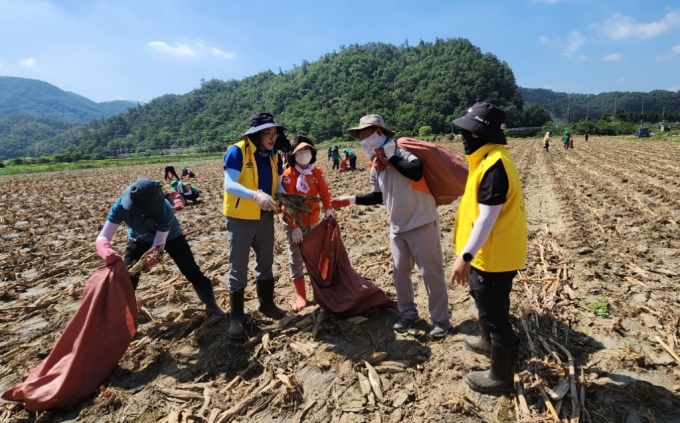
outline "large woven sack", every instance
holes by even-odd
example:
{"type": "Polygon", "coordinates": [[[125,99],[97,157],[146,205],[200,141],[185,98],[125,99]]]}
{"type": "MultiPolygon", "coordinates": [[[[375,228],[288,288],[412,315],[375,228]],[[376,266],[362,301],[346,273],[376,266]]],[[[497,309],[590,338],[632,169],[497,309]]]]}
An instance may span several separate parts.
{"type": "Polygon", "coordinates": [[[117,260],[115,263],[98,268],[86,283],[81,303],[48,356],[24,378],[23,382],[3,393],[2,399],[14,401],[23,401],[28,411],[39,411],[69,407],[92,395],[101,385],[117,365],[136,333],[138,322],[137,308],[132,284],[122,260],[117,260]]]}
{"type": "Polygon", "coordinates": [[[406,150],[416,155],[423,165],[424,169],[424,177],[430,191],[434,197],[437,206],[451,204],[459,197],[463,195],[468,175],[468,166],[452,152],[436,144],[411,138],[403,137],[396,141],[398,147],[406,150]]]}
{"type": "Polygon", "coordinates": [[[334,218],[330,217],[321,221],[318,225],[305,235],[300,248],[311,282],[315,301],[324,309],[342,317],[348,317],[358,315],[373,307],[383,307],[394,308],[395,304],[381,289],[361,276],[353,269],[342,241],[339,227],[334,218]]]}

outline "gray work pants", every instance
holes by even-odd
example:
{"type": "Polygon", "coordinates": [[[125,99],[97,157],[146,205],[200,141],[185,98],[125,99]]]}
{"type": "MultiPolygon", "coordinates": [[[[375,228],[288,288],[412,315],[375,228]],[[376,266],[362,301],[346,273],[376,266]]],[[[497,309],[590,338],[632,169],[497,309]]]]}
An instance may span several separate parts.
{"type": "MultiPolygon", "coordinates": [[[[290,276],[292,280],[304,278],[304,264],[299,244],[292,243],[292,231],[285,221],[282,222],[283,228],[287,238],[289,255],[289,260],[290,276]]],[[[316,223],[307,227],[306,229],[302,229],[303,237],[320,223],[316,223]]]]}
{"type": "Polygon", "coordinates": [[[249,220],[226,217],[226,224],[229,254],[229,262],[230,268],[229,272],[228,285],[230,292],[239,292],[244,290],[247,284],[248,276],[248,262],[251,247],[255,253],[255,266],[254,273],[257,280],[266,280],[273,279],[272,269],[274,258],[274,213],[270,211],[261,211],[259,220],[249,220]]]}
{"type": "Polygon", "coordinates": [[[440,234],[437,222],[433,222],[405,232],[390,234],[390,242],[393,258],[394,280],[397,297],[397,305],[400,316],[406,318],[418,318],[418,313],[415,303],[413,287],[410,274],[415,262],[420,271],[428,294],[430,315],[434,323],[440,323],[450,326],[451,315],[448,309],[448,296],[443,267],[443,257],[440,240],[440,234]]]}

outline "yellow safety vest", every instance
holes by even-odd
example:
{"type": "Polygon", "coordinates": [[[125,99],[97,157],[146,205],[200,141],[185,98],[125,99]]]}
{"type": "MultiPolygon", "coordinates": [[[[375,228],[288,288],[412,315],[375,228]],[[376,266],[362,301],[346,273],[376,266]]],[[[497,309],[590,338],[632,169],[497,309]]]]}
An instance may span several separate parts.
{"type": "MultiPolygon", "coordinates": [[[[234,145],[240,149],[243,159],[243,165],[239,176],[238,183],[251,190],[256,191],[259,189],[257,163],[255,157],[257,150],[256,145],[247,137],[234,145]]],[[[223,214],[228,217],[250,220],[260,220],[260,209],[258,205],[254,200],[241,198],[235,196],[224,191],[223,214]]],[[[270,159],[272,171],[272,192],[267,194],[272,195],[278,191],[278,164],[280,159],[280,155],[277,151],[270,159]]]]}
{"type": "Polygon", "coordinates": [[[502,206],[500,213],[487,240],[472,261],[471,265],[480,270],[490,272],[501,272],[518,270],[524,267],[526,262],[527,233],[526,212],[518,174],[512,157],[504,146],[496,144],[487,144],[467,157],[469,166],[469,173],[464,194],[458,209],[453,240],[456,247],[456,254],[460,256],[470,237],[473,226],[479,215],[478,192],[482,178],[489,168],[501,159],[509,181],[509,188],[506,201],[502,206]]]}

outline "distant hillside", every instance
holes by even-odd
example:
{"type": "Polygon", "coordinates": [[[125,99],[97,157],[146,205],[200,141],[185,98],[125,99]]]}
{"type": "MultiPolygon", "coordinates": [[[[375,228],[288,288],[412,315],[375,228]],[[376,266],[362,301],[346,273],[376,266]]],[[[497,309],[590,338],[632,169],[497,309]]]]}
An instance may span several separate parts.
{"type": "Polygon", "coordinates": [[[97,103],[82,96],[69,92],[64,91],[48,83],[42,81],[22,78],[2,76],[0,80],[0,119],[9,116],[19,114],[43,117],[64,122],[73,122],[88,123],[93,119],[116,115],[137,104],[127,101],[116,101],[97,103]]]}
{"type": "Polygon", "coordinates": [[[42,152],[34,148],[41,143],[51,139],[58,135],[78,126],[84,126],[80,123],[70,123],[42,117],[26,115],[13,115],[0,119],[0,158],[4,159],[21,156],[35,156],[42,152]]]}
{"type": "Polygon", "coordinates": [[[631,122],[657,122],[661,120],[662,116],[669,121],[680,121],[680,92],[657,90],[648,93],[640,92],[607,92],[594,95],[580,94],[571,94],[544,89],[522,88],[520,86],[519,90],[526,104],[537,104],[548,111],[559,120],[564,121],[568,120],[568,109],[570,122],[576,122],[589,116],[591,121],[599,120],[604,114],[614,114],[616,108],[618,118],[631,122]]]}

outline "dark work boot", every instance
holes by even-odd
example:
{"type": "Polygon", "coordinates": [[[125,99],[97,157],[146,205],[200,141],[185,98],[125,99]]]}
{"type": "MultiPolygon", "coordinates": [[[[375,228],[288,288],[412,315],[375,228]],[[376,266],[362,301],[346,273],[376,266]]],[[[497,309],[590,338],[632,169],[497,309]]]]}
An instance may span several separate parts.
{"type": "Polygon", "coordinates": [[[518,359],[519,348],[519,344],[509,347],[491,347],[491,368],[487,371],[470,372],[465,379],[470,388],[481,393],[501,393],[514,391],[514,374],[518,359]]]}
{"type": "Polygon", "coordinates": [[[285,316],[285,312],[276,306],[273,300],[274,296],[274,282],[273,278],[268,280],[257,280],[257,294],[260,305],[258,310],[266,316],[277,320],[282,318],[285,316]]]}
{"type": "Polygon", "coordinates": [[[226,314],[217,304],[216,302],[212,285],[206,277],[205,283],[200,286],[193,286],[200,300],[205,304],[205,308],[208,313],[214,314],[218,316],[225,316],[226,314]]]}
{"type": "Polygon", "coordinates": [[[245,319],[244,310],[244,290],[239,292],[230,292],[231,324],[228,333],[229,338],[237,340],[242,338],[243,334],[243,324],[245,319]]]}
{"type": "Polygon", "coordinates": [[[481,338],[473,337],[466,337],[464,341],[464,346],[469,350],[478,354],[491,358],[491,352],[490,328],[480,320],[478,321],[481,334],[481,338]]]}

